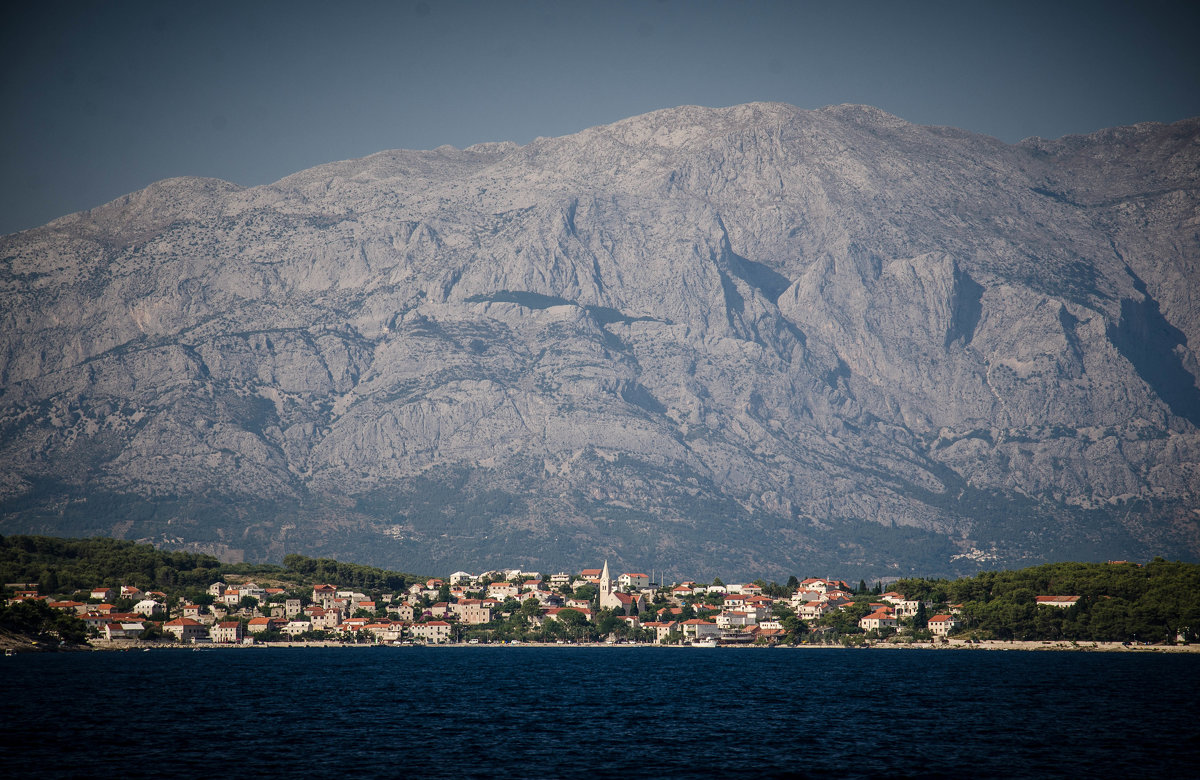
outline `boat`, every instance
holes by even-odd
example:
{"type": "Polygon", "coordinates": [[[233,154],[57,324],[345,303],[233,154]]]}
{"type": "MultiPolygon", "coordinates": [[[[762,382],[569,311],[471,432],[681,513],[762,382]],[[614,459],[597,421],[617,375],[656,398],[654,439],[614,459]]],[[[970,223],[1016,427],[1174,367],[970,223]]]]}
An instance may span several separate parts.
{"type": "Polygon", "coordinates": [[[691,646],[693,647],[710,648],[715,648],[719,646],[716,639],[705,639],[703,640],[698,640],[693,642],[691,646]]]}

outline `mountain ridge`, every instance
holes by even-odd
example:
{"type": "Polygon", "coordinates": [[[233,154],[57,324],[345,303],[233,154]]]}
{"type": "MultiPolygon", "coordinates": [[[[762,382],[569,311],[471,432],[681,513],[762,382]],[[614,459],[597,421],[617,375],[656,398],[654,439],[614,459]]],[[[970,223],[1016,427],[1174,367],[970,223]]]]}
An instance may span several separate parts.
{"type": "Polygon", "coordinates": [[[1200,364],[1200,301],[1196,301],[1200,119],[1013,144],[951,128],[921,127],[867,106],[804,110],[776,103],[719,108],[669,108],[559,138],[378,154],[319,166],[256,188],[191,177],[166,180],[97,208],[0,239],[4,309],[0,365],[0,452],[10,474],[0,484],[5,532],[55,530],[68,506],[110,502],[105,519],[70,521],[168,545],[213,545],[252,557],[368,551],[376,564],[419,568],[457,557],[483,564],[526,547],[529,564],[592,560],[598,551],[640,567],[724,566],[725,556],[763,570],[834,564],[876,575],[936,562],[948,574],[982,562],[1021,562],[1086,550],[1130,558],[1161,551],[1195,558],[1200,364]],[[244,500],[266,519],[246,523],[244,500]]]}

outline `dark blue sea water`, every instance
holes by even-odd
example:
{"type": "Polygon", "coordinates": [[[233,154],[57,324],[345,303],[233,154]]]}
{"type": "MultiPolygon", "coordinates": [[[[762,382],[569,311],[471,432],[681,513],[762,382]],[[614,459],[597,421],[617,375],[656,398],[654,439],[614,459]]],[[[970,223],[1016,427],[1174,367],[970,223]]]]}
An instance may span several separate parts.
{"type": "Polygon", "coordinates": [[[11,777],[561,777],[1200,777],[1200,655],[899,650],[580,648],[465,647],[461,648],[264,649],[25,655],[0,659],[0,775],[11,777]]]}

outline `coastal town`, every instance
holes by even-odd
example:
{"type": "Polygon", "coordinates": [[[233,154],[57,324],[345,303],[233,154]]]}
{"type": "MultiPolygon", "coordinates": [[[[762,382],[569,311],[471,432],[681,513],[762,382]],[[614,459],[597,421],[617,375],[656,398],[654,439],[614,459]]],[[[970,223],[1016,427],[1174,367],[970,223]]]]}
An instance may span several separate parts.
{"type": "MultiPolygon", "coordinates": [[[[101,585],[66,599],[38,593],[37,583],[6,583],[9,605],[36,599],[83,622],[93,646],[113,646],[152,639],[189,645],[321,644],[582,643],[730,646],[828,643],[861,644],[881,641],[945,643],[964,627],[961,605],[911,598],[900,592],[854,587],[839,579],[791,579],[785,586],[772,583],[655,583],[643,572],[611,572],[606,561],[601,568],[547,575],[513,569],[472,574],[464,571],[416,582],[399,592],[366,592],[334,583],[285,587],[251,581],[215,581],[192,599],[128,585],[101,585]]],[[[1066,610],[1076,605],[1079,595],[1037,595],[1038,608],[1066,610]]]]}

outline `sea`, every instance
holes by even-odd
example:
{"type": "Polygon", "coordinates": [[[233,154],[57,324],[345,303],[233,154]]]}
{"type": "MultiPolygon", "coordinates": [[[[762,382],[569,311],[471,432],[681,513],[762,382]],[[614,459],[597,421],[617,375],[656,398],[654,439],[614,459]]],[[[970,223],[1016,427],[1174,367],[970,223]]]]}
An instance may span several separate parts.
{"type": "Polygon", "coordinates": [[[266,648],[27,654],[0,659],[0,775],[8,778],[101,777],[605,778],[848,777],[1160,778],[1200,777],[1200,654],[812,649],[468,646],[464,647],[266,648]]]}

